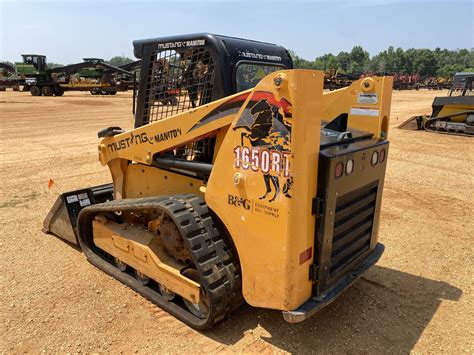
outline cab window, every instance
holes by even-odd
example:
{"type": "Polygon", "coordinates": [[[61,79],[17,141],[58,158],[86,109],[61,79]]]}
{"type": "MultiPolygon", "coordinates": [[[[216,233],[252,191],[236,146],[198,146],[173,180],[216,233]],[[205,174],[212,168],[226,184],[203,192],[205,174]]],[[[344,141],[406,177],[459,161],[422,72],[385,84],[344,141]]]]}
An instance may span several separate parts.
{"type": "Polygon", "coordinates": [[[275,71],[285,69],[283,66],[277,65],[273,65],[258,63],[242,63],[237,66],[236,72],[236,91],[238,92],[246,90],[255,87],[260,80],[267,75],[275,71]]]}

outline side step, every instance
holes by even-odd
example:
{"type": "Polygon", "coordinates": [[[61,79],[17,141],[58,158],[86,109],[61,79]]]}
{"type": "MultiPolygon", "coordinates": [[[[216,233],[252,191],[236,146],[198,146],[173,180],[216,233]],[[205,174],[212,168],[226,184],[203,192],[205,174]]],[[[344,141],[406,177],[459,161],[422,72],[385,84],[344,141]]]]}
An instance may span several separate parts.
{"type": "Polygon", "coordinates": [[[42,230],[44,233],[53,234],[73,244],[78,245],[77,234],[77,218],[80,212],[84,207],[113,200],[113,184],[111,183],[63,193],[59,195],[44,221],[42,230]]]}

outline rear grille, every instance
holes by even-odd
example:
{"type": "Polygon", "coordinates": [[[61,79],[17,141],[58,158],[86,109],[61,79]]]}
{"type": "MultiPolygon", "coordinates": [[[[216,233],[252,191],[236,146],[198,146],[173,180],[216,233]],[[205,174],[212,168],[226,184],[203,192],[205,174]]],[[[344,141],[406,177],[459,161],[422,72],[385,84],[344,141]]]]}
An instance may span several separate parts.
{"type": "Polygon", "coordinates": [[[329,276],[332,282],[335,281],[344,274],[344,269],[369,249],[370,245],[377,196],[378,180],[351,192],[337,198],[332,246],[330,269],[329,276]]]}

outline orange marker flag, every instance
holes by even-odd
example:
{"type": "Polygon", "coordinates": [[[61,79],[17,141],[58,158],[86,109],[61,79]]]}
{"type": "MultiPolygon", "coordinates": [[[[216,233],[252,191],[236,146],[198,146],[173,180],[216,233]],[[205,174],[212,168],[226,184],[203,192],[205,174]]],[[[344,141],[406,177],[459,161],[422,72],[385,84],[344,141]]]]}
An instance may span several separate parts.
{"type": "Polygon", "coordinates": [[[50,178],[48,182],[48,189],[51,189],[55,183],[54,183],[53,179],[50,178]]]}

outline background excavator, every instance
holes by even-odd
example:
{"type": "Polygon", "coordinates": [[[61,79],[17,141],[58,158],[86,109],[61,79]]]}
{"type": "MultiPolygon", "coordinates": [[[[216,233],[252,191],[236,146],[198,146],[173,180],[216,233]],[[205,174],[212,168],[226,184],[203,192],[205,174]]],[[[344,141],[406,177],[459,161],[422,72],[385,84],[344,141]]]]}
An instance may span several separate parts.
{"type": "Polygon", "coordinates": [[[392,88],[392,77],[367,77],[353,82],[348,88],[323,93],[324,72],[309,70],[295,70],[287,50],[273,44],[211,34],[195,34],[134,41],[134,54],[142,60],[134,129],[127,132],[118,127],[109,127],[99,131],[99,161],[110,168],[113,183],[68,192],[60,195],[44,222],[44,230],[79,246],[90,262],[178,318],[197,329],[209,328],[246,301],[251,305],[283,311],[284,319],[292,323],[303,321],[334,300],[380,259],[385,247],[377,240],[388,148],[387,134],[392,88]],[[176,100],[168,101],[171,87],[176,100]]]}
{"type": "Polygon", "coordinates": [[[469,73],[456,73],[450,90],[447,97],[436,97],[433,102],[432,107],[432,115],[413,116],[399,126],[400,129],[423,130],[433,132],[466,136],[474,136],[474,100],[473,89],[474,73],[469,73]]]}

